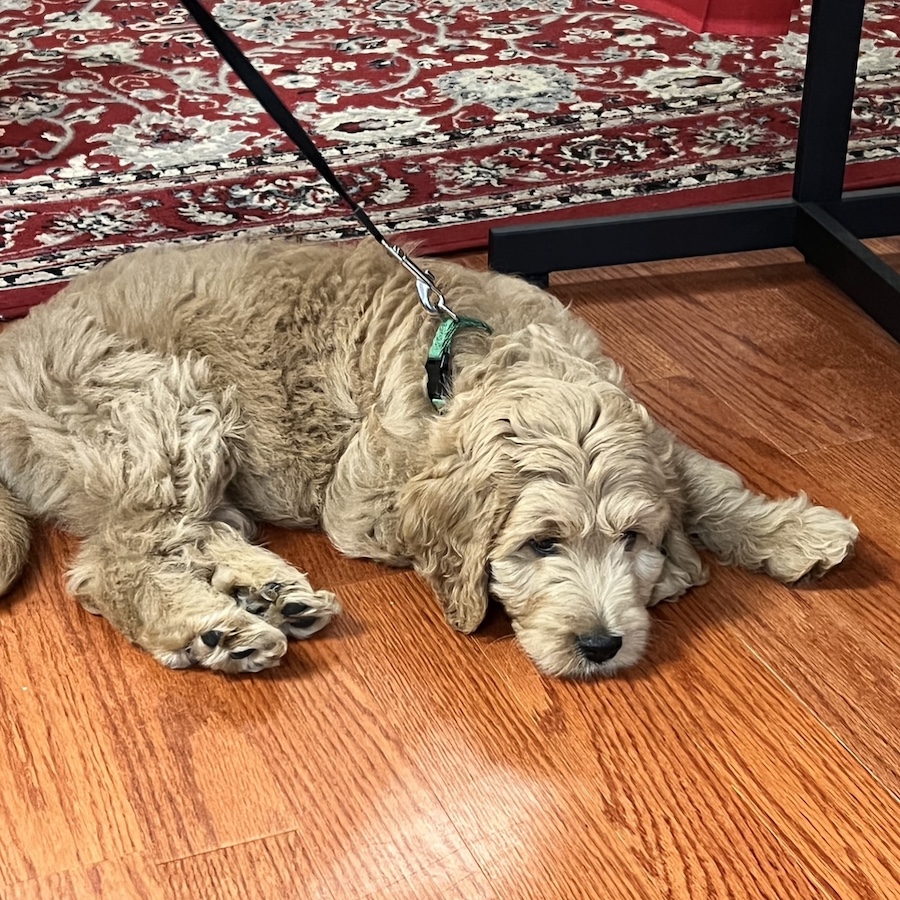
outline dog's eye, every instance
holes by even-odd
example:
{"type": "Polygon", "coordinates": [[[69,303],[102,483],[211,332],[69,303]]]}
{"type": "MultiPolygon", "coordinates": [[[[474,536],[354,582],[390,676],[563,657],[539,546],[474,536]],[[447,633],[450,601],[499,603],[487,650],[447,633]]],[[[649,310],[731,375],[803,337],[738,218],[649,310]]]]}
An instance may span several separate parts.
{"type": "Polygon", "coordinates": [[[634,531],[624,531],[620,538],[626,551],[630,551],[634,548],[638,535],[638,533],[634,531]]]}
{"type": "Polygon", "coordinates": [[[530,548],[539,555],[546,556],[555,554],[559,550],[558,542],[552,538],[532,539],[529,543],[530,548]]]}

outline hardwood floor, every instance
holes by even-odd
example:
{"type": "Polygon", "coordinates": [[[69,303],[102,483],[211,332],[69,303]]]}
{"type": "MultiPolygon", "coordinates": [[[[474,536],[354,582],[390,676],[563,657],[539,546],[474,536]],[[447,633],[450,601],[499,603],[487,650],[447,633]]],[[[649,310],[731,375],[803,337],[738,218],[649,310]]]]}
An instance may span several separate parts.
{"type": "MultiPolygon", "coordinates": [[[[652,412],[691,443],[736,467],[754,487],[779,495],[800,490],[853,516],[863,532],[856,557],[815,586],[792,590],[762,577],[717,567],[709,584],[654,612],[654,636],[644,663],[623,678],[579,685],[540,677],[520,651],[500,611],[472,638],[450,633],[425,587],[412,574],[340,558],[319,535],[268,531],[271,546],[341,595],[347,614],[311,642],[293,646],[281,669],[245,678],[165,670],[65,596],[64,571],[72,540],[40,529],[29,571],[0,607],[0,741],[7,748],[0,779],[0,896],[14,898],[408,898],[652,899],[657,898],[900,898],[900,719],[898,705],[900,532],[896,507],[900,488],[900,348],[789,250],[555,275],[554,292],[598,329],[652,412]]],[[[900,261],[900,241],[883,241],[877,248],[900,261]]]]}

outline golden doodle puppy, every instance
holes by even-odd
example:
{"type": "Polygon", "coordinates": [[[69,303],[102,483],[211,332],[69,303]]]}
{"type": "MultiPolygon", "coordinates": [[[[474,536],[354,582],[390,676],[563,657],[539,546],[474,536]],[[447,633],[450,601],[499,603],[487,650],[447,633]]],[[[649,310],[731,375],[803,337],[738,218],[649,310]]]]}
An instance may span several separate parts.
{"type": "Polygon", "coordinates": [[[230,672],[253,672],[278,664],[290,638],[307,638],[340,611],[333,594],[312,588],[304,574],[250,540],[256,521],[303,528],[321,526],[343,553],[416,568],[432,586],[452,627],[470,633],[483,619],[490,596],[502,602],[524,649],[544,673],[581,678],[609,674],[638,661],[647,641],[649,606],[678,596],[707,577],[693,542],[706,546],[723,562],[761,570],[785,582],[822,574],[850,553],[858,529],[837,512],[812,505],[804,496],[775,502],[746,490],[737,474],[680,443],[627,394],[621,369],[602,353],[596,334],[545,292],[515,279],[434,261],[431,269],[457,313],[488,321],[493,330],[463,329],[454,340],[452,396],[439,414],[425,395],[423,366],[437,323],[419,309],[410,276],[373,241],[351,249],[274,240],[144,249],[87,274],[0,335],[0,594],[10,587],[26,562],[30,517],[48,518],[83,539],[68,580],[75,597],[168,667],[198,665],[230,672]]]}

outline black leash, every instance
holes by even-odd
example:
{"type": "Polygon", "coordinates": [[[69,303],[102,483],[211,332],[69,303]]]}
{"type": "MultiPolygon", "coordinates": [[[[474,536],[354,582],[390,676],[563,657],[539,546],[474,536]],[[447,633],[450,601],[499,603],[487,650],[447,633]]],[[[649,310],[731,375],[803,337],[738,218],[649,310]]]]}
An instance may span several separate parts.
{"type": "Polygon", "coordinates": [[[492,329],[485,323],[469,317],[457,316],[447,304],[431,273],[419,267],[400,249],[389,243],[359,204],[355,202],[306,132],[264,78],[250,62],[229,36],[197,0],[181,0],[183,5],[226,62],[267,112],[350,209],[355,217],[366,229],[415,279],[419,301],[428,312],[443,319],[434,338],[426,364],[428,395],[436,411],[442,411],[450,392],[451,368],[451,344],[460,329],[472,328],[491,333],[492,329]]]}
{"type": "Polygon", "coordinates": [[[203,32],[242,82],[311,164],[348,206],[355,217],[380,244],[414,276],[420,303],[430,314],[457,319],[456,315],[447,305],[430,272],[423,270],[410,259],[405,252],[389,243],[362,208],[351,196],[308,135],[268,83],[250,62],[229,36],[197,0],[181,0],[183,6],[195,20],[203,32]]]}

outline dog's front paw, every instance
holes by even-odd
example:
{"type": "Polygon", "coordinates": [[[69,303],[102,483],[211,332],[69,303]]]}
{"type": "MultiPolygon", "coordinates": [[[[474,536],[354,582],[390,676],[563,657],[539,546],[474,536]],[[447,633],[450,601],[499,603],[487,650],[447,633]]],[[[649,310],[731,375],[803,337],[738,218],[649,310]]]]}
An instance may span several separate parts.
{"type": "Polygon", "coordinates": [[[220,562],[211,576],[211,584],[214,589],[233,598],[238,607],[260,618],[293,639],[307,638],[326,626],[334,616],[340,612],[340,607],[334,595],[326,591],[315,591],[304,574],[268,550],[249,545],[229,549],[228,557],[220,562]]]}
{"type": "Polygon", "coordinates": [[[788,583],[819,577],[851,555],[859,533],[857,525],[834,510],[817,506],[809,506],[798,515],[783,523],[773,536],[773,548],[765,562],[765,570],[776,579],[788,583]]]}
{"type": "Polygon", "coordinates": [[[184,668],[196,665],[229,673],[251,673],[277,666],[287,650],[286,636],[278,629],[240,609],[235,609],[229,613],[205,618],[196,624],[193,635],[178,650],[159,650],[154,652],[154,656],[165,665],[172,668],[184,668]]]}
{"type": "Polygon", "coordinates": [[[306,583],[270,581],[258,589],[242,586],[235,588],[232,593],[238,605],[247,611],[258,616],[279,629],[290,638],[305,639],[325,627],[340,610],[335,594],[325,591],[313,591],[306,583]]]}

